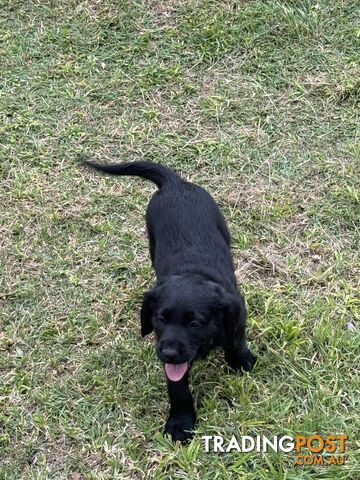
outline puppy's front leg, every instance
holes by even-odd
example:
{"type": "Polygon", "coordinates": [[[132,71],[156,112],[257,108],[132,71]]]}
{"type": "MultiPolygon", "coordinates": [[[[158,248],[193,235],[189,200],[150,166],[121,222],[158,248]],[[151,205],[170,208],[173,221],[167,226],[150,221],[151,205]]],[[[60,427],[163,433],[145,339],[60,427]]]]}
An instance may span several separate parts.
{"type": "Polygon", "coordinates": [[[167,378],[167,384],[170,403],[170,415],[165,426],[164,434],[170,434],[173,441],[179,441],[186,444],[193,436],[193,430],[196,418],[192,396],[189,389],[188,376],[188,371],[182,379],[176,382],[172,381],[167,378]]]}
{"type": "Polygon", "coordinates": [[[256,358],[251,352],[248,348],[244,339],[236,342],[229,342],[225,347],[225,358],[227,362],[231,368],[237,371],[251,371],[253,366],[256,362],[256,358]]]}

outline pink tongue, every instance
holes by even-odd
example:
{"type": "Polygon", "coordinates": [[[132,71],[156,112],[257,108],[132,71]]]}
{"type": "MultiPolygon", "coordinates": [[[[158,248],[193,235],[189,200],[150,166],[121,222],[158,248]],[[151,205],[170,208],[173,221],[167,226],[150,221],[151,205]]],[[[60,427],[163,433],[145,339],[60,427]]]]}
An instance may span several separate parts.
{"type": "Polygon", "coordinates": [[[185,374],[188,368],[188,364],[186,361],[185,363],[177,364],[171,364],[165,363],[165,371],[167,376],[169,380],[174,381],[179,381],[185,374]]]}

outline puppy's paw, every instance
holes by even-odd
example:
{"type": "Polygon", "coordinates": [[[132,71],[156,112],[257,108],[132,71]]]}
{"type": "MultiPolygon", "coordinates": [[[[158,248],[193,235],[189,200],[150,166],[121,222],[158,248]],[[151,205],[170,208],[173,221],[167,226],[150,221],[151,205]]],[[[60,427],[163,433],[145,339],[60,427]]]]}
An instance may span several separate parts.
{"type": "Polygon", "coordinates": [[[173,415],[169,417],[165,425],[164,434],[169,434],[174,442],[179,441],[183,444],[187,443],[193,438],[194,434],[193,429],[194,429],[195,419],[193,414],[184,414],[180,415],[173,415]]]}
{"type": "Polygon", "coordinates": [[[225,353],[225,358],[231,368],[236,371],[243,371],[250,372],[256,362],[256,358],[249,349],[247,349],[241,353],[233,352],[230,353],[228,352],[225,353]]]}

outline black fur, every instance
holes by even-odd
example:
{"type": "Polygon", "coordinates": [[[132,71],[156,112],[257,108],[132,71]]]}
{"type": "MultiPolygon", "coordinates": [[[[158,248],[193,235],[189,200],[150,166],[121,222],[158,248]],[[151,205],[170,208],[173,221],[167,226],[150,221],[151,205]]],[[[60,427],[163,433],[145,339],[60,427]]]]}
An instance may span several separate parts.
{"type": "MultiPolygon", "coordinates": [[[[214,346],[222,346],[228,363],[232,369],[250,371],[256,359],[246,346],[245,333],[246,310],[244,302],[237,290],[230,248],[230,236],[224,218],[212,197],[202,188],[181,179],[175,172],[161,165],[143,161],[113,165],[105,165],[89,162],[84,162],[93,168],[109,174],[138,176],[153,181],[160,188],[150,200],[146,214],[146,220],[149,238],[151,260],[157,276],[156,285],[144,296],[141,312],[141,332],[144,337],[154,330],[157,338],[156,352],[161,362],[173,364],[191,363],[198,357],[204,357],[214,346]]],[[[189,390],[187,372],[180,381],[167,380],[170,403],[170,414],[164,430],[175,440],[186,442],[192,437],[195,420],[195,411],[191,394],[189,390]]]]}

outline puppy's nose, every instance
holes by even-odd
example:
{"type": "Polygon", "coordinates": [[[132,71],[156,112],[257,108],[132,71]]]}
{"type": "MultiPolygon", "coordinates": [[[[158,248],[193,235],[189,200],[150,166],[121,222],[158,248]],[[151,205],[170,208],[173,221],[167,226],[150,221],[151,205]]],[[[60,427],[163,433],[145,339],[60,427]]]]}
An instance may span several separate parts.
{"type": "Polygon", "coordinates": [[[178,353],[176,349],[172,347],[166,347],[161,350],[161,353],[164,358],[165,358],[170,361],[176,359],[177,356],[178,358],[178,353]]]}

